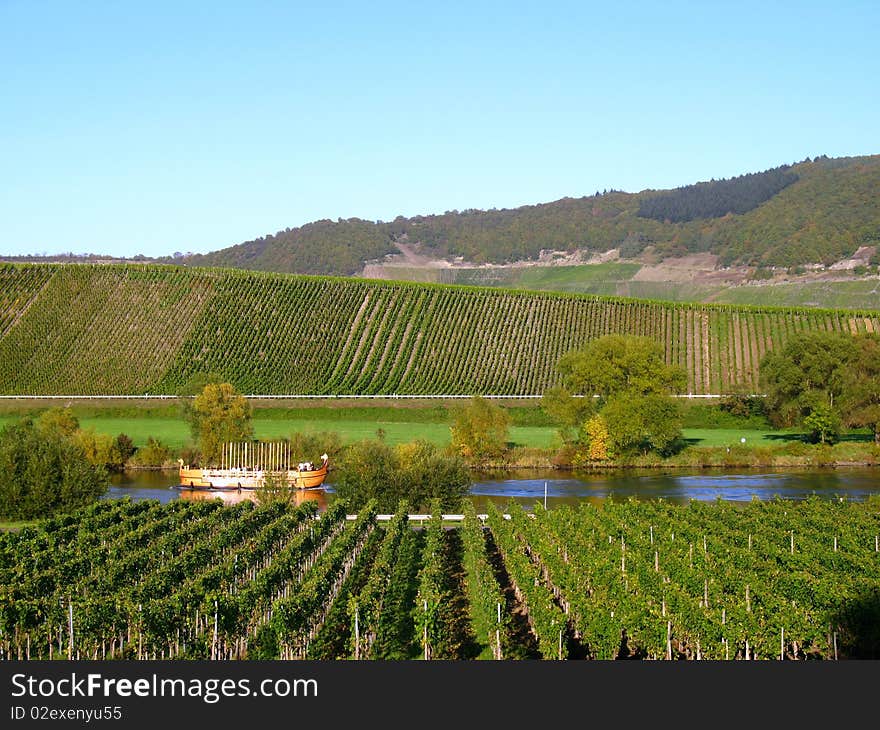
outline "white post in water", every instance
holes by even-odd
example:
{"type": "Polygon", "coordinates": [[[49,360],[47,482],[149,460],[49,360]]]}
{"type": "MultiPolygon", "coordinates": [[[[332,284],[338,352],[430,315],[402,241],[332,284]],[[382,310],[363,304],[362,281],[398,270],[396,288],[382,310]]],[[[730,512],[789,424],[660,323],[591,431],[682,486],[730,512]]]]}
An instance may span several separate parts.
{"type": "Polygon", "coordinates": [[[545,480],[544,485],[544,508],[546,511],[547,505],[547,483],[545,480]]]}

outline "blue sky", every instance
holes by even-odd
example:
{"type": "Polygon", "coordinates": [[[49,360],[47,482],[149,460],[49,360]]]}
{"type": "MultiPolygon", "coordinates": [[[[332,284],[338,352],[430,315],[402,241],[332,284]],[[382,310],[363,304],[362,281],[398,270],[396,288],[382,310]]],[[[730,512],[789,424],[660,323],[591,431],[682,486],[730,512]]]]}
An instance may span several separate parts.
{"type": "Polygon", "coordinates": [[[319,219],[357,217],[374,220],[471,208],[508,208],[613,188],[634,192],[753,172],[825,153],[831,157],[880,153],[880,54],[876,49],[880,2],[435,3],[86,2],[0,1],[0,254],[90,252],[129,256],[206,252],[319,219]]]}

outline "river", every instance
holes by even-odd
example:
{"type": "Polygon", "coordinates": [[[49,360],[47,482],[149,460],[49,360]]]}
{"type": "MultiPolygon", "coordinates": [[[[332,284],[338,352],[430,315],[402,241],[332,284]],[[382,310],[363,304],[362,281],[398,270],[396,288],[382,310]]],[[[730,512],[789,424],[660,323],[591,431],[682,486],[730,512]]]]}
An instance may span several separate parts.
{"type": "MultiPolygon", "coordinates": [[[[527,508],[545,500],[548,507],[584,502],[599,503],[607,499],[662,499],[683,505],[691,500],[712,501],[719,499],[734,502],[779,498],[801,500],[815,494],[823,498],[862,501],[873,495],[880,495],[880,470],[861,467],[732,470],[714,469],[690,470],[618,470],[599,472],[579,472],[528,470],[501,472],[474,472],[471,494],[479,510],[491,501],[500,507],[513,500],[527,508]]],[[[114,475],[106,498],[130,496],[134,499],[156,499],[165,502],[175,499],[207,499],[220,498],[231,503],[254,497],[252,492],[232,492],[177,490],[177,472],[140,471],[114,475]]],[[[324,491],[297,491],[297,501],[316,500],[322,509],[335,498],[331,477],[324,491]]]]}

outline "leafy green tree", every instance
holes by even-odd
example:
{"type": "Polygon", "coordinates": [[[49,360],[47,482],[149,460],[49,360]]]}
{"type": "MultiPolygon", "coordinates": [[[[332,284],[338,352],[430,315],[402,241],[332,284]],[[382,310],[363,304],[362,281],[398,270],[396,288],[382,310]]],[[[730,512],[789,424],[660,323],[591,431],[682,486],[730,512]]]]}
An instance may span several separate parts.
{"type": "Polygon", "coordinates": [[[0,515],[12,519],[35,519],[78,508],[94,501],[109,487],[106,472],[102,467],[91,464],[82,450],[73,441],[56,430],[39,428],[31,420],[27,419],[7,426],[0,433],[0,471],[3,475],[0,485],[0,515]]]}
{"type": "Polygon", "coordinates": [[[483,397],[474,395],[469,405],[455,411],[451,432],[451,447],[453,451],[469,461],[478,462],[501,456],[507,450],[508,434],[510,419],[506,410],[491,403],[483,397]]]}
{"type": "Polygon", "coordinates": [[[682,421],[679,406],[669,395],[686,387],[686,373],[679,367],[666,365],[662,346],[650,338],[625,335],[607,335],[591,341],[582,349],[568,353],[561,358],[557,366],[563,380],[563,388],[548,392],[546,409],[565,428],[573,427],[572,419],[578,419],[580,445],[583,452],[576,458],[589,460],[590,443],[586,427],[589,422],[594,431],[598,424],[589,418],[597,410],[607,431],[607,452],[617,454],[653,450],[669,454],[680,442],[682,421]]]}
{"type": "Polygon", "coordinates": [[[200,372],[195,374],[177,391],[178,401],[178,409],[181,416],[189,425],[193,440],[198,442],[200,434],[200,420],[194,410],[194,398],[202,393],[207,385],[224,383],[224,378],[218,373],[206,373],[200,372]]]}
{"type": "Polygon", "coordinates": [[[334,485],[337,494],[348,502],[353,509],[358,509],[371,499],[376,498],[380,511],[393,512],[401,499],[407,499],[414,509],[427,505],[433,499],[439,499],[443,509],[454,509],[459,506],[461,498],[467,494],[470,486],[469,470],[461,457],[444,454],[428,442],[420,441],[392,446],[377,440],[363,440],[349,445],[341,456],[334,485]]]}
{"type": "Polygon", "coordinates": [[[825,403],[818,403],[804,419],[803,424],[808,431],[810,441],[814,443],[833,443],[839,439],[841,423],[838,413],[825,403]]]}
{"type": "Polygon", "coordinates": [[[262,484],[256,489],[254,493],[257,503],[261,505],[266,505],[280,502],[286,505],[294,505],[296,500],[295,494],[295,490],[289,486],[285,479],[281,475],[273,473],[267,473],[262,484]]]}
{"type": "Polygon", "coordinates": [[[78,420],[70,408],[53,407],[43,412],[36,420],[36,427],[44,434],[53,434],[68,438],[73,437],[80,427],[78,420]]]}
{"type": "Polygon", "coordinates": [[[626,335],[607,335],[591,341],[582,349],[566,353],[556,366],[562,377],[564,386],[572,393],[587,396],[598,395],[601,400],[622,392],[640,395],[681,392],[687,385],[687,375],[680,367],[666,364],[662,345],[651,338],[626,335]]]}
{"type": "Polygon", "coordinates": [[[132,439],[126,433],[119,433],[114,442],[114,446],[115,454],[118,456],[119,462],[123,467],[134,454],[137,450],[132,439]]]}
{"type": "Polygon", "coordinates": [[[71,438],[84,452],[90,463],[108,468],[115,468],[119,458],[114,452],[114,439],[108,434],[96,432],[94,428],[78,429],[71,438]]]}
{"type": "Polygon", "coordinates": [[[852,427],[866,427],[872,430],[875,442],[880,445],[880,334],[861,335],[856,338],[857,353],[855,361],[850,369],[851,383],[843,398],[842,408],[846,424],[852,427]]]}
{"type": "Polygon", "coordinates": [[[593,398],[576,398],[566,389],[560,386],[556,386],[545,392],[541,399],[541,408],[557,426],[558,432],[563,442],[567,444],[578,440],[578,430],[582,425],[594,412],[596,407],[593,398]]]}
{"type": "Polygon", "coordinates": [[[601,413],[608,429],[609,438],[613,451],[619,454],[639,452],[646,454],[651,450],[666,455],[674,452],[680,441],[682,421],[678,404],[668,397],[660,394],[634,395],[622,393],[610,398],[601,413]]]}
{"type": "Polygon", "coordinates": [[[767,353],[759,364],[759,380],[767,395],[766,406],[771,423],[778,427],[795,425],[822,406],[840,418],[842,413],[841,397],[853,386],[853,369],[859,354],[856,338],[846,334],[833,332],[812,332],[793,337],[782,348],[767,353]]]}
{"type": "Polygon", "coordinates": [[[254,439],[251,421],[252,412],[249,402],[229,383],[208,383],[193,401],[193,418],[197,426],[198,442],[202,460],[206,464],[215,464],[219,461],[224,443],[254,439]]]}
{"type": "Polygon", "coordinates": [[[146,445],[138,448],[132,459],[135,464],[142,467],[162,467],[170,461],[171,457],[171,449],[160,440],[153,437],[148,437],[146,445]]]}

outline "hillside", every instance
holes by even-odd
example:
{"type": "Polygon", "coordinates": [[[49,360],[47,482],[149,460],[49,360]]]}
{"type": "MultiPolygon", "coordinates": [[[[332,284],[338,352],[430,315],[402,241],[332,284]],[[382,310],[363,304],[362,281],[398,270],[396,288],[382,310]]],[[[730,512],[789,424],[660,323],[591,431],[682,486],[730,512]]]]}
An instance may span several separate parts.
{"type": "Polygon", "coordinates": [[[860,247],[880,243],[880,155],[831,159],[823,157],[731,179],[703,182],[668,191],[646,190],[635,194],[613,191],[513,209],[457,211],[378,222],[356,219],[322,220],[210,253],[175,259],[174,263],[296,273],[352,275],[362,271],[365,264],[410,251],[426,261],[465,261],[475,264],[537,261],[543,252],[602,254],[615,249],[624,260],[649,254],[654,260],[700,253],[715,253],[721,267],[734,264],[791,267],[812,263],[831,264],[852,255],[860,247]]]}
{"type": "Polygon", "coordinates": [[[665,345],[667,361],[681,364],[689,374],[691,393],[724,393],[740,385],[755,388],[757,362],[767,349],[777,347],[795,332],[813,329],[880,332],[880,313],[679,304],[507,290],[254,273],[151,265],[0,265],[0,394],[173,394],[196,373],[216,372],[250,394],[539,394],[556,382],[554,366],[561,355],[604,333],[621,332],[652,336],[665,345]]]}

